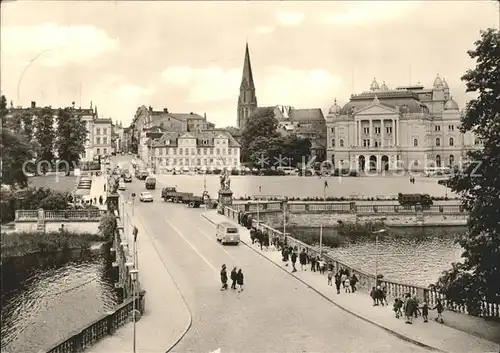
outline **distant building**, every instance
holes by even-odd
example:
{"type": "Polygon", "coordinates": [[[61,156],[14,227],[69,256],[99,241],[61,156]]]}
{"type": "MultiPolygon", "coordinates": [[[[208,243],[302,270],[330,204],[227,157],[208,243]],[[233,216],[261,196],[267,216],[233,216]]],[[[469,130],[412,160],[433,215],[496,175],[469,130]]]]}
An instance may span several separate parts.
{"type": "Polygon", "coordinates": [[[171,168],[183,168],[187,167],[191,170],[210,167],[217,168],[229,167],[235,169],[240,167],[240,146],[232,136],[227,131],[221,130],[199,130],[190,132],[166,132],[162,134],[160,138],[147,141],[151,163],[160,169],[168,167],[171,168]]]}
{"type": "Polygon", "coordinates": [[[390,90],[384,82],[380,87],[375,78],[368,91],[351,95],[350,101],[342,107],[335,101],[327,116],[327,158],[337,166],[350,166],[355,169],[376,171],[402,169],[421,170],[430,165],[439,167],[454,166],[464,157],[465,151],[479,145],[480,141],[476,140],[471,132],[463,134],[459,131],[461,113],[458,105],[450,95],[447,81],[437,75],[432,88],[425,88],[420,85],[399,87],[390,90]]]}

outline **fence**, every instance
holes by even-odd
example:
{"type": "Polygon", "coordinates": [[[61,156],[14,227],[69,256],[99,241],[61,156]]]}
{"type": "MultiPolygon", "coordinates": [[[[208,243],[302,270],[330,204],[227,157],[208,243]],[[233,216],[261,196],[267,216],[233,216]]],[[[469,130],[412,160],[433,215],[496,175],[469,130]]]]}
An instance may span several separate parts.
{"type": "MultiPolygon", "coordinates": [[[[272,228],[262,223],[258,224],[256,220],[252,218],[252,225],[256,228],[261,230],[269,235],[270,242],[277,238],[289,246],[296,247],[299,249],[304,249],[309,256],[321,256],[328,262],[332,263],[336,272],[341,268],[348,269],[350,274],[356,274],[359,280],[358,286],[370,291],[372,287],[376,286],[376,282],[375,275],[357,269],[340,261],[325,253],[321,254],[318,248],[313,246],[308,245],[294,238],[287,233],[286,236],[280,231],[272,228]]],[[[434,306],[439,298],[443,305],[449,310],[465,314],[471,314],[466,305],[459,305],[451,301],[446,299],[444,295],[433,289],[415,285],[408,284],[384,278],[379,280],[379,284],[386,287],[389,296],[400,297],[407,293],[418,296],[422,300],[426,301],[430,306],[434,306]]],[[[483,301],[480,306],[478,316],[485,317],[493,317],[500,318],[500,305],[483,301]]],[[[224,211],[224,215],[238,222],[239,216],[243,211],[225,206],[224,211]]]]}
{"type": "Polygon", "coordinates": [[[282,212],[284,207],[288,213],[352,213],[360,215],[371,215],[375,214],[388,215],[408,214],[409,215],[418,213],[426,215],[467,215],[466,211],[462,205],[433,205],[425,207],[419,206],[413,206],[389,205],[385,203],[374,204],[368,205],[364,204],[360,205],[355,202],[337,202],[279,201],[248,201],[240,203],[236,203],[232,206],[239,211],[254,213],[255,212],[282,212]]]}
{"type": "Polygon", "coordinates": [[[83,220],[99,220],[100,218],[106,211],[93,209],[91,210],[15,210],[15,221],[38,221],[39,219],[43,219],[46,221],[60,221],[83,220]]]}

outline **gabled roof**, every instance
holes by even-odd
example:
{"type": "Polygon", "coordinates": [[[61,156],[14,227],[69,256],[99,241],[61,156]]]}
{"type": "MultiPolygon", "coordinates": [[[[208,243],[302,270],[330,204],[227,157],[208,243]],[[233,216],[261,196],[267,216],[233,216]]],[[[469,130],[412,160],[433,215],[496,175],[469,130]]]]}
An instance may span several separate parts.
{"type": "Polygon", "coordinates": [[[194,135],[189,132],[185,132],[187,133],[182,134],[179,138],[192,139],[196,137],[194,135]]]}
{"type": "Polygon", "coordinates": [[[325,119],[321,109],[317,108],[312,108],[314,109],[292,109],[290,113],[290,120],[297,122],[321,121],[322,121],[326,120],[325,119]]]}

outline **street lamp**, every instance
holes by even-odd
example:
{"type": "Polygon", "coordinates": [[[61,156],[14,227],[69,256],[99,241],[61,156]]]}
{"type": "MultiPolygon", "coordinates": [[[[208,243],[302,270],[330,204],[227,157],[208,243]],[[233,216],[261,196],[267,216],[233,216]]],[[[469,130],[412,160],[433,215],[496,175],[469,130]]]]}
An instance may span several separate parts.
{"type": "Polygon", "coordinates": [[[136,353],[136,285],[138,277],[138,271],[137,269],[133,269],[129,271],[133,284],[133,353],[136,353]]]}
{"type": "Polygon", "coordinates": [[[387,229],[381,229],[376,231],[375,231],[371,234],[374,234],[376,237],[376,243],[375,266],[375,271],[376,287],[378,284],[378,261],[379,255],[378,244],[379,234],[385,234],[387,231],[387,229]]]}

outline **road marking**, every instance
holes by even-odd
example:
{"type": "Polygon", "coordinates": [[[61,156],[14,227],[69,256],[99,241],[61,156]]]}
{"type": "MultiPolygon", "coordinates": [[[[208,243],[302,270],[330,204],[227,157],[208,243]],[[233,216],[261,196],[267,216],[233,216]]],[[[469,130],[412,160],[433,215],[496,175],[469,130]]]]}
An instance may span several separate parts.
{"type": "Polygon", "coordinates": [[[194,250],[203,260],[213,271],[217,273],[218,271],[203,255],[177,228],[170,222],[165,218],[164,217],[165,222],[170,225],[171,228],[194,250]]]}
{"type": "Polygon", "coordinates": [[[221,349],[219,348],[214,351],[208,353],[221,353],[221,349]]]}
{"type": "MultiPolygon", "coordinates": [[[[193,224],[206,238],[210,240],[210,242],[216,245],[218,245],[219,244],[215,238],[211,236],[200,228],[200,227],[193,223],[193,224]]],[[[217,246],[220,250],[224,251],[229,257],[237,262],[238,262],[238,259],[237,259],[233,256],[221,245],[222,246],[217,246]]]]}

